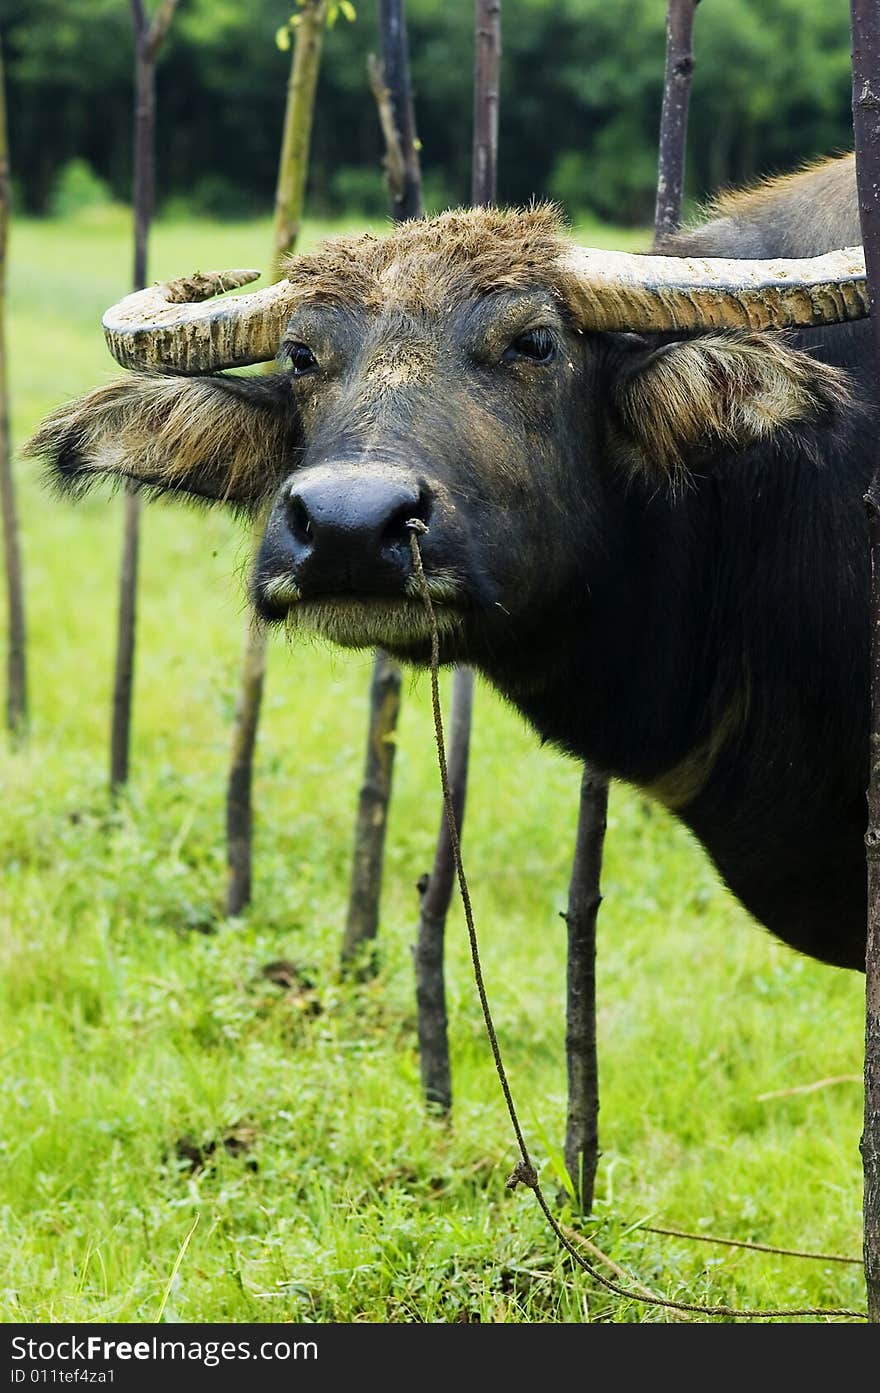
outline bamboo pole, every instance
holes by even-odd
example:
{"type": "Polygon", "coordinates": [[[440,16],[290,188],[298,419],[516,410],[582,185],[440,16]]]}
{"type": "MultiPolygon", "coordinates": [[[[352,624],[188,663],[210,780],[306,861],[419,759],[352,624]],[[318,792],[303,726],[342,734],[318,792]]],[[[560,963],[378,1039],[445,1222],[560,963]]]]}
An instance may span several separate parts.
{"type": "MultiPolygon", "coordinates": [[[[383,651],[377,649],[370,687],[367,745],[356,820],[348,910],[341,954],[342,973],[355,969],[359,976],[371,975],[378,963],[375,948],[379,927],[384,851],[391,794],[402,681],[400,669],[383,651]]],[[[392,217],[396,222],[422,215],[421,178],[409,77],[407,32],[403,0],[379,0],[380,59],[369,57],[368,73],[386,148],[384,163],[392,217]]]]}
{"type": "Polygon", "coordinates": [[[284,258],[293,251],[299,238],[308,172],[316,90],[319,73],[327,7],[326,0],[304,0],[296,28],[288,87],[274,209],[272,281],[280,280],[284,258]]]}
{"type": "MultiPolygon", "coordinates": [[[[327,10],[326,0],[306,0],[298,14],[288,83],[274,209],[272,253],[270,276],[273,283],[281,277],[284,258],[292,252],[300,232],[305,195],[316,91],[327,10]]],[[[226,798],[227,879],[225,909],[227,916],[240,915],[252,900],[253,769],[267,662],[267,633],[253,612],[247,613],[226,798]]],[[[275,363],[266,363],[265,370],[274,371],[275,363]]]]}
{"type": "MultiPolygon", "coordinates": [[[[445,811],[441,816],[432,871],[420,881],[421,905],[415,956],[422,1079],[426,1100],[443,1113],[449,1113],[452,1103],[451,1075],[449,1067],[443,970],[445,926],[456,878],[452,839],[445,811]]],[[[475,0],[475,43],[472,166],[472,204],[483,205],[495,202],[497,190],[498,113],[501,48],[501,0],[475,0]]],[[[456,829],[461,840],[466,797],[474,692],[473,670],[457,667],[453,680],[448,749],[449,782],[456,829]]]]}

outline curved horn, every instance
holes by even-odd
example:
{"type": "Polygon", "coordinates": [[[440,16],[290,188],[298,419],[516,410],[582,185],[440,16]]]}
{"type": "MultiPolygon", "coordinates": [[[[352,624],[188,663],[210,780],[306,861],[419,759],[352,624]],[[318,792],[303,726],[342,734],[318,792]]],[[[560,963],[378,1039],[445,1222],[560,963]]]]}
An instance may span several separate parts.
{"type": "MultiPolygon", "coordinates": [[[[807,259],[749,260],[648,255],[571,247],[558,262],[570,306],[584,329],[633,332],[694,331],[711,328],[778,329],[835,323],[865,318],[870,312],[862,248],[854,246],[807,259]]],[[[196,374],[270,360],[277,355],[283,329],[298,297],[290,283],[284,279],[257,292],[205,305],[205,299],[256,280],[256,270],[202,273],[153,286],[126,297],[106,312],[102,321],[109,350],[123,367],[196,374]]]]}
{"type": "Polygon", "coordinates": [[[573,247],[560,262],[571,304],[583,329],[650,332],[716,328],[775,329],[835,323],[863,318],[870,313],[862,247],[850,247],[808,259],[751,260],[632,254],[573,247]]]}
{"type": "Polygon", "coordinates": [[[255,281],[261,273],[252,269],[201,273],[152,286],[129,295],[106,311],[102,320],[106,341],[113,356],[124,368],[149,369],[185,374],[197,374],[269,360],[277,355],[283,329],[293,306],[291,285],[285,279],[251,294],[203,305],[210,297],[255,281]]]}

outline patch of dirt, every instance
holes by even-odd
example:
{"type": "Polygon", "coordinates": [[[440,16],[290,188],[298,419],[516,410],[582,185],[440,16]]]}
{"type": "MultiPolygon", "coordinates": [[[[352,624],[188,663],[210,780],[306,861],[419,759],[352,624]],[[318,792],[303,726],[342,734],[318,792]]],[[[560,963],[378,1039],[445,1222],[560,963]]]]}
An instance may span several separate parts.
{"type": "Polygon", "coordinates": [[[190,1135],[183,1135],[174,1143],[174,1154],[177,1160],[187,1166],[191,1175],[206,1170],[220,1147],[230,1155],[237,1158],[245,1157],[247,1168],[255,1172],[258,1168],[256,1160],[250,1154],[257,1136],[256,1128],[249,1124],[243,1123],[236,1125],[220,1138],[210,1138],[204,1141],[198,1141],[190,1135]]]}

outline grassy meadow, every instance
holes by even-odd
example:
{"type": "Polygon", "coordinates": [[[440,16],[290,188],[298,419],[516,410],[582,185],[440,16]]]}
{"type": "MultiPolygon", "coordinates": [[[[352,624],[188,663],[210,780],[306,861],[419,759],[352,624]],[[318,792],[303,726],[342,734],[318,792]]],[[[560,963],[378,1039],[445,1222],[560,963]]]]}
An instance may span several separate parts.
{"type": "MultiPolygon", "coordinates": [[[[484,1031],[459,903],[448,922],[447,981],[455,1104],[451,1124],[426,1116],[420,1097],[411,955],[418,909],[416,879],[430,866],[440,807],[427,678],[406,678],[386,858],[379,977],[361,986],[339,981],[338,963],[372,659],[273,640],[257,759],[254,905],[244,918],[224,920],[224,788],[245,611],[246,532],[224,515],[152,503],[144,515],[131,789],[115,808],[107,796],[108,735],[121,526],[120,499],[92,498],[75,508],[46,492],[34,464],[17,463],[28,600],[31,740],[20,754],[3,748],[0,838],[0,1247],[0,1320],[47,1322],[668,1322],[669,1312],[609,1295],[561,1254],[530,1192],[504,1187],[517,1153],[484,1031]]],[[[598,957],[601,1158],[594,1212],[584,1220],[559,1199],[559,1214],[653,1292],[684,1301],[760,1307],[864,1307],[861,1268],[661,1236],[646,1224],[857,1257],[861,1254],[863,978],[805,960],[770,939],[726,893],[698,845],[668,816],[628,787],[611,791],[598,957]],[[805,1093],[789,1090],[838,1075],[843,1081],[805,1093]]],[[[490,1002],[524,1130],[548,1197],[560,1195],[565,1111],[565,906],[580,775],[482,685],[478,685],[464,849],[490,1002]]],[[[12,226],[8,331],[15,444],[20,444],[47,410],[115,373],[102,342],[100,312],[128,289],[132,242],[127,214],[111,208],[63,223],[19,221],[12,226]]],[[[151,246],[155,278],[206,268],[266,264],[270,226],[159,221],[151,246]]],[[[639,245],[593,227],[577,229],[586,241],[639,245]]],[[[308,224],[304,246],[330,229],[308,224]]]]}

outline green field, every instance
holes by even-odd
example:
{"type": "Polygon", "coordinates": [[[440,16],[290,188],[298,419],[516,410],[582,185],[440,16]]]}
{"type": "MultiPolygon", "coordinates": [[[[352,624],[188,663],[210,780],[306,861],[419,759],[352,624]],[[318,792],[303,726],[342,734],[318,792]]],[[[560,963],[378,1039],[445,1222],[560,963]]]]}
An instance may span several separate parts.
{"type": "MultiPolygon", "coordinates": [[[[669,1313],[609,1295],[561,1254],[530,1192],[504,1188],[517,1153],[481,1018],[460,906],[449,916],[447,973],[455,1105],[451,1125],[426,1116],[420,1098],[411,956],[418,906],[416,879],[429,867],[440,810],[427,679],[406,680],[386,858],[380,976],[363,986],[340,982],[338,969],[371,658],[273,642],[258,753],[254,907],[245,919],[224,921],[224,785],[244,617],[247,534],[224,515],[154,504],[145,511],[131,791],[116,809],[106,795],[121,502],[95,498],[74,509],[45,491],[34,464],[17,465],[27,583],[32,727],[26,752],[2,752],[4,816],[0,828],[2,1155],[0,1312],[4,1321],[662,1322],[669,1313]],[[267,979],[262,968],[280,958],[296,964],[286,986],[267,979]]],[[[864,1307],[861,1268],[706,1244],[645,1232],[645,1224],[859,1257],[861,1251],[863,978],[804,960],[769,939],[727,895],[700,849],[663,811],[618,785],[611,795],[598,960],[601,1158],[594,1214],[581,1220],[559,1201],[559,1213],[653,1292],[685,1301],[751,1307],[864,1307]],[[761,1097],[836,1076],[856,1076],[814,1091],[761,1097]]],[[[522,1124],[546,1192],[557,1204],[565,1113],[565,904],[580,774],[480,684],[477,691],[465,850],[487,987],[522,1124]]],[[[18,222],[12,230],[9,334],[15,441],[20,444],[47,409],[114,374],[99,331],[100,312],[128,288],[131,234],[125,214],[111,209],[67,224],[18,222]]],[[[155,276],[267,261],[269,227],[186,223],[157,225],[150,269],[155,276]]]]}

